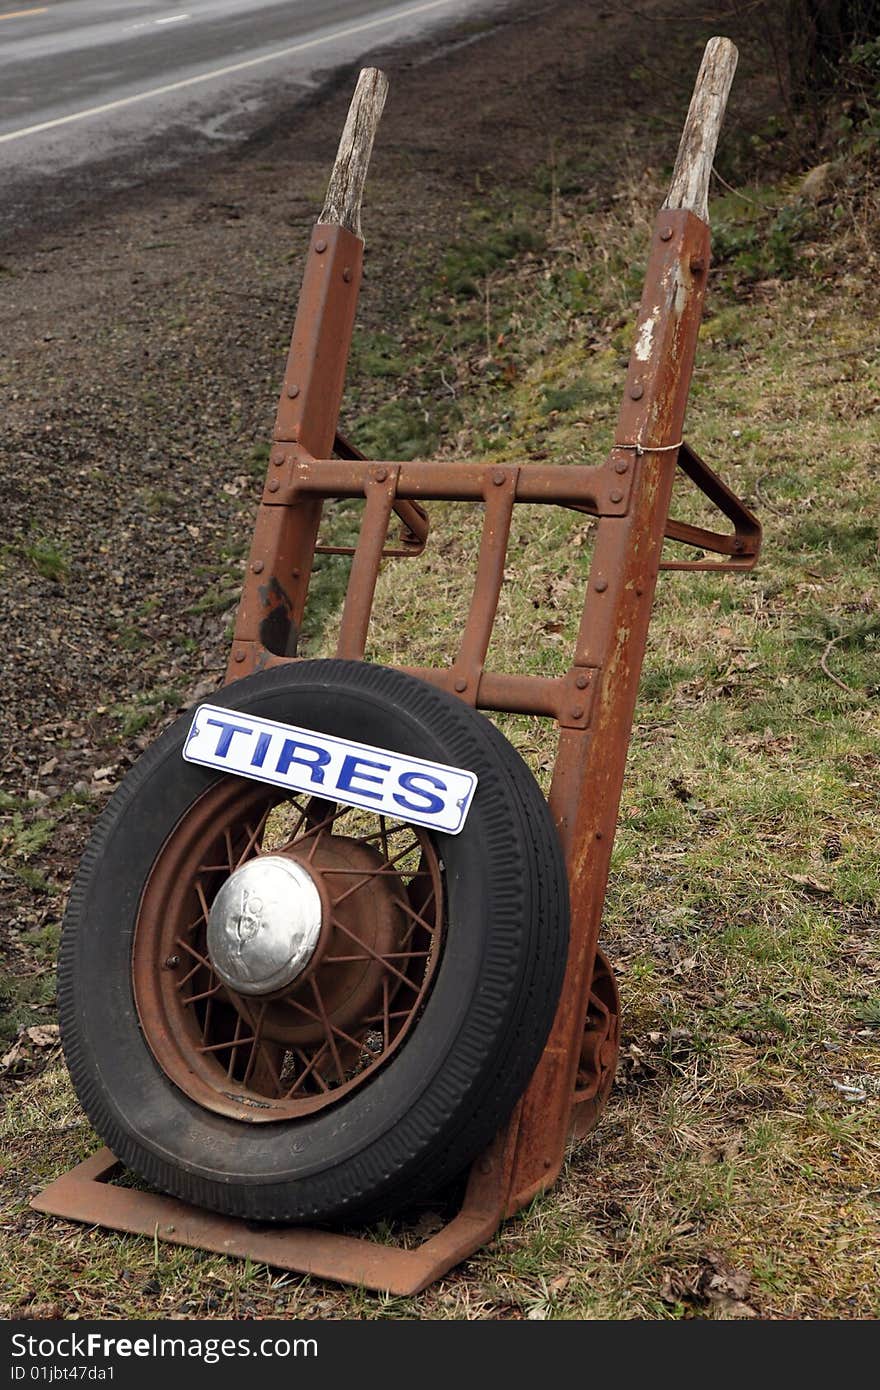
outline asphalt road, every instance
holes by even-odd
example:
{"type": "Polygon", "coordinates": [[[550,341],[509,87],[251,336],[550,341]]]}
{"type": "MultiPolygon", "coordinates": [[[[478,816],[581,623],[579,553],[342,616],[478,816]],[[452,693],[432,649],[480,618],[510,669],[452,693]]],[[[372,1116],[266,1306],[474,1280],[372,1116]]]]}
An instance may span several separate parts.
{"type": "Polygon", "coordinates": [[[498,0],[286,0],[186,0],[178,5],[164,0],[42,0],[0,0],[0,238],[48,224],[84,203],[242,139],[313,89],[320,77],[389,45],[410,41],[463,16],[490,12],[498,0]]]}

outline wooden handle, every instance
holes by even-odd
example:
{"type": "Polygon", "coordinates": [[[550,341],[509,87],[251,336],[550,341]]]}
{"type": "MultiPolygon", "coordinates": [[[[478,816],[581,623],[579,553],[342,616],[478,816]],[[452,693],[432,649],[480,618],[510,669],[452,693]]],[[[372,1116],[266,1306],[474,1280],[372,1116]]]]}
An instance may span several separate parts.
{"type": "Polygon", "coordinates": [[[338,224],[362,238],[360,213],[365,183],[374,140],[388,91],[388,81],[384,73],[374,67],[361,70],[342,134],[319,221],[323,224],[338,224]]]}
{"type": "Polygon", "coordinates": [[[715,153],[738,57],[738,50],[729,39],[714,36],[707,43],[682,134],[669,191],[663,207],[672,210],[687,209],[708,223],[708,188],[715,153]]]}

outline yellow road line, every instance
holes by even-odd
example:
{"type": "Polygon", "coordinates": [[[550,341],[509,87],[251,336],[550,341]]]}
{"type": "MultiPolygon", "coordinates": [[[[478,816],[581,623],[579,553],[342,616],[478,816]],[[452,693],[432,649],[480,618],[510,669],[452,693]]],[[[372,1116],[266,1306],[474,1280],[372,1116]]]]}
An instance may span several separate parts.
{"type": "Polygon", "coordinates": [[[0,21],[12,18],[38,14],[46,12],[48,7],[44,7],[32,8],[4,13],[0,15],[0,21]]]}

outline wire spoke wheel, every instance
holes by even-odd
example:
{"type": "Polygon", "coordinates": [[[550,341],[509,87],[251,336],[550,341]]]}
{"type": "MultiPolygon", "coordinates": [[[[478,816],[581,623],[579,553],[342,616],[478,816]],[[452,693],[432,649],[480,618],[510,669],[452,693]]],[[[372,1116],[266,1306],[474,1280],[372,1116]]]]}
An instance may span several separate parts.
{"type": "MultiPolygon", "coordinates": [[[[252,1122],[283,1120],[314,1112],[371,1079],[402,1042],[421,1012],[443,946],[443,888],[439,854],[426,830],[382,816],[299,796],[282,800],[273,788],[226,778],[201,796],[162,851],[151,873],[138,913],[132,958],[133,991],[143,1034],[165,1074],[190,1096],[212,1110],[252,1122]],[[243,992],[218,972],[209,943],[209,923],[222,889],[246,866],[281,859],[300,867],[317,888],[322,919],[315,947],[307,963],[290,981],[261,993],[243,992]]],[[[256,930],[262,903],[253,891],[235,926],[235,949],[242,956],[256,930]]]]}
{"type": "Polygon", "coordinates": [[[299,661],[237,681],[222,692],[224,708],[471,773],[478,779],[466,821],[456,836],[335,803],[321,793],[305,796],[183,760],[191,714],[170,728],[126,776],[95,829],[71,892],[59,960],[59,1008],[64,1048],[74,1085],[94,1128],[122,1162],[154,1186],[203,1207],[264,1222],[338,1221],[387,1214],[453,1179],[485,1148],[511,1113],[539,1058],[559,1000],[568,939],[568,889],[558,841],[546,802],[518,754],[486,718],[445,693],[398,672],[356,661],[299,661]]]}

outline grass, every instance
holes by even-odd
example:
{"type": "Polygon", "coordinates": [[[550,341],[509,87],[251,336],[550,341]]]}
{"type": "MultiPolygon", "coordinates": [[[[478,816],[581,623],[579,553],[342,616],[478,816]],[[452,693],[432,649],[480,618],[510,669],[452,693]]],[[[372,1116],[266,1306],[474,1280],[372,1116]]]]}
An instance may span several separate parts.
{"type": "MultiPolygon", "coordinates": [[[[25,1216],[28,1195],[95,1145],[59,1064],[13,1092],[1,1123],[11,1248],[0,1273],[0,1306],[36,1316],[259,1316],[477,1318],[873,1318],[880,1314],[876,1214],[880,1167],[877,1125],[880,1006],[880,732],[878,728],[878,484],[874,454],[880,397],[876,251],[864,254],[862,214],[830,220],[775,183],[751,203],[727,193],[712,210],[718,252],[688,414],[688,438],[764,519],[764,554],[754,574],[661,576],[634,727],[602,934],[624,999],[619,1079],[600,1129],[571,1151],[561,1180],[462,1268],[414,1300],[384,1298],[136,1239],[25,1216]]],[[[611,438],[658,186],[639,172],[610,211],[585,204],[575,175],[552,176],[554,235],[517,242],[515,230],[547,211],[542,181],[512,214],[506,190],[452,248],[405,324],[402,343],[365,331],[356,350],[353,406],[362,413],[356,441],[384,458],[429,452],[503,459],[600,460],[611,438]]],[[[583,516],[517,508],[490,665],[553,675],[567,669],[595,527],[583,516]]],[[[369,656],[417,665],[448,661],[462,627],[481,521],[480,508],[433,504],[430,547],[420,561],[387,563],[380,577],[369,656]]],[[[347,565],[326,556],[307,618],[305,654],[331,654],[347,565]]],[[[553,728],[536,718],[498,720],[546,788],[555,752],[553,728]]],[[[113,711],[129,733],[171,698],[159,692],[113,711]]],[[[9,807],[16,860],[27,869],[37,850],[16,807],[9,807]]],[[[696,521],[712,515],[678,482],[675,513],[696,521]]],[[[223,578],[207,588],[203,611],[222,612],[235,597],[223,578]]],[[[350,535],[355,509],[331,511],[329,539],[350,535]]]]}
{"type": "Polygon", "coordinates": [[[52,538],[42,535],[36,535],[23,548],[24,556],[42,578],[56,582],[63,581],[67,576],[69,568],[69,559],[63,546],[52,538]]]}

